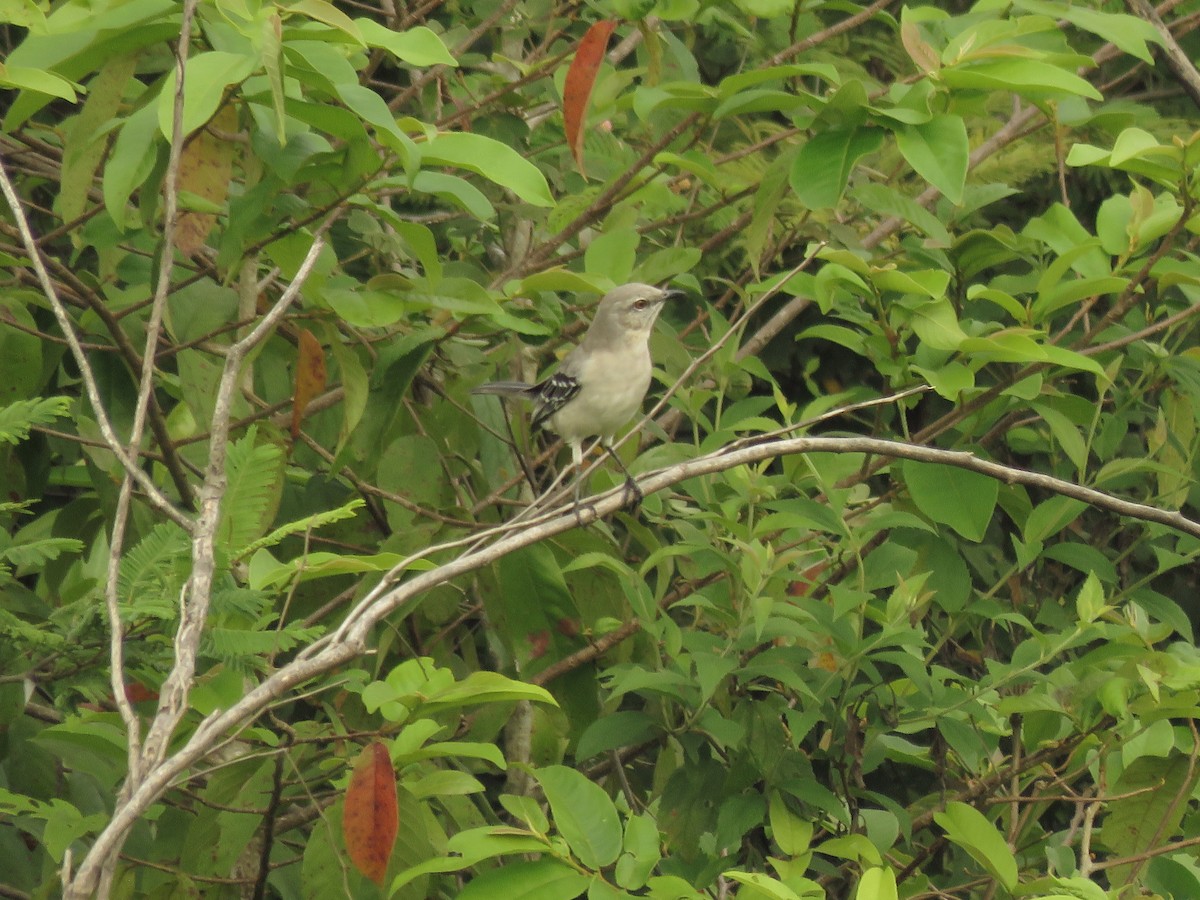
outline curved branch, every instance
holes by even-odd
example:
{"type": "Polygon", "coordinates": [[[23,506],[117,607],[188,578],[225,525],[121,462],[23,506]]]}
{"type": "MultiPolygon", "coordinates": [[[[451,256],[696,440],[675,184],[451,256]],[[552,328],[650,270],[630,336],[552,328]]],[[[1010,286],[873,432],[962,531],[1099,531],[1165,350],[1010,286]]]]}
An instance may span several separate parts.
{"type": "Polygon", "coordinates": [[[126,472],[146,493],[150,503],[172,521],[190,534],[195,529],[192,520],[173,505],[152,480],[127,454],[106,413],[94,373],[77,335],[74,326],[48,272],[40,249],[33,235],[20,200],[4,166],[3,154],[0,152],[0,188],[12,213],[31,264],[79,369],[86,394],[107,447],[117,458],[126,472]]]}
{"type": "Polygon", "coordinates": [[[1200,107],[1200,74],[1188,55],[1179,44],[1152,4],[1146,0],[1126,0],[1126,4],[1132,13],[1152,25],[1159,34],[1162,42],[1161,48],[1155,48],[1155,56],[1160,58],[1197,107],[1200,107]]]}
{"type": "MultiPolygon", "coordinates": [[[[228,733],[244,727],[293,687],[353,660],[365,650],[371,630],[383,619],[435,587],[486,566],[518,550],[580,526],[586,520],[613,514],[625,506],[626,492],[622,484],[593,498],[579,509],[569,504],[511,528],[502,526],[490,532],[494,542],[467,551],[448,562],[401,581],[418,559],[462,545],[462,541],[434,546],[393,568],[348,616],[344,627],[301,652],[294,661],[274,672],[230,708],[211,713],[176,752],[150,768],[125,803],[120,805],[90,851],[85,863],[108,854],[134,822],[170,787],[173,781],[207,753],[228,733]]],[[[1125,499],[1053,477],[984,460],[966,452],[945,450],[865,437],[798,437],[775,439],[750,439],[644,476],[638,482],[644,495],[662,490],[686,480],[776,458],[805,453],[863,453],[953,466],[984,474],[1010,484],[1023,484],[1070,497],[1129,518],[1161,524],[1199,538],[1200,523],[1183,515],[1125,499]]],[[[89,894],[83,868],[66,896],[81,899],[89,894]]]]}

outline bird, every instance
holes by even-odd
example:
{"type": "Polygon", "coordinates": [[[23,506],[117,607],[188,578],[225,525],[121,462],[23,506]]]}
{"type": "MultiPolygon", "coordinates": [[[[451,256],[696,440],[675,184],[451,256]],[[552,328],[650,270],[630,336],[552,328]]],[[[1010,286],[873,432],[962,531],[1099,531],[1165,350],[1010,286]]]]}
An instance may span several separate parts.
{"type": "MultiPolygon", "coordinates": [[[[601,298],[590,326],[581,341],[563,359],[555,372],[540,382],[500,381],[488,382],[473,389],[471,393],[524,399],[533,402],[531,425],[535,428],[549,427],[570,447],[575,472],[582,472],[584,439],[594,437],[624,472],[626,492],[640,502],[643,493],[612,447],[614,434],[638,412],[651,382],[652,364],[648,342],[654,324],[666,301],[683,296],[685,292],[632,282],[613,289],[601,298]]],[[[576,481],[575,498],[578,504],[580,484],[576,481]]]]}

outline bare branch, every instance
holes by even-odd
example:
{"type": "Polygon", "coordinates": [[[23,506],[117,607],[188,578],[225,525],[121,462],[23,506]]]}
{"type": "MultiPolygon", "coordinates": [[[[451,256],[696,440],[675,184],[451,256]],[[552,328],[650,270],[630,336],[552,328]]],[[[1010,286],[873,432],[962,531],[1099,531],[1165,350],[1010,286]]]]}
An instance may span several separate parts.
{"type": "MultiPolygon", "coordinates": [[[[229,348],[220,382],[212,421],[210,453],[200,497],[199,519],[192,530],[193,569],[182,596],[180,622],[175,639],[175,664],[161,687],[159,706],[147,734],[140,762],[143,776],[136,782],[128,780],[109,822],[89,850],[73,879],[64,885],[65,900],[82,900],[95,892],[105,866],[117,855],[129,830],[146,808],[166,791],[171,779],[211,748],[223,732],[196,731],[186,746],[195,749],[196,755],[166,757],[170,739],[186,711],[202,629],[206,621],[215,569],[215,540],[221,500],[226,488],[225,464],[232,406],[242,364],[250,350],[265,339],[297,297],[325,245],[322,233],[332,224],[332,216],[319,230],[296,275],[274,306],[251,332],[229,348]]],[[[296,671],[300,682],[309,676],[302,665],[296,671]]]]}
{"type": "MultiPolygon", "coordinates": [[[[271,674],[230,708],[211,713],[172,756],[162,755],[146,772],[125,803],[119,806],[89,853],[66,896],[79,899],[88,895],[90,866],[113,851],[139,816],[169,788],[174,781],[230,733],[244,727],[292,688],[361,656],[374,625],[431,589],[490,564],[515,551],[580,526],[583,521],[613,514],[626,505],[623,485],[595,497],[580,509],[564,506],[523,524],[506,535],[504,526],[492,531],[499,537],[492,543],[474,548],[441,565],[401,581],[414,561],[479,539],[478,535],[429,548],[392,569],[348,616],[342,629],[301,651],[292,662],[271,674]]],[[[1126,517],[1160,524],[1200,538],[1200,523],[1174,512],[1134,502],[1046,475],[988,461],[971,454],[865,437],[799,437],[762,441],[720,450],[655,472],[641,478],[638,486],[648,495],[686,480],[784,456],[808,453],[862,453],[952,466],[978,472],[1011,484],[1023,484],[1079,500],[1126,517]]],[[[179,640],[196,640],[194,618],[200,607],[196,594],[189,598],[189,632],[179,640]]],[[[237,376],[234,366],[222,381],[230,393],[237,376]]],[[[312,251],[297,278],[297,285],[316,259],[312,251]]],[[[206,495],[202,515],[207,514],[214,499],[206,495]]],[[[192,591],[202,587],[194,575],[192,591]]],[[[200,532],[212,532],[206,520],[200,532]]],[[[170,680],[178,680],[178,665],[170,680]]]]}
{"type": "MultiPolygon", "coordinates": [[[[176,87],[174,99],[172,139],[164,182],[164,233],[158,280],[147,326],[135,411],[126,452],[132,460],[140,459],[145,425],[154,386],[156,352],[173,269],[174,240],[177,212],[177,185],[183,139],[182,128],[186,63],[189,51],[191,28],[198,0],[187,0],[183,7],[180,37],[176,57],[176,87]]],[[[132,495],[133,479],[128,469],[122,483],[113,517],[105,595],[110,631],[110,681],[114,699],[126,728],[128,767],[127,784],[138,782],[141,770],[140,721],[125,693],[124,626],[121,619],[118,592],[120,567],[132,495]]]]}
{"type": "Polygon", "coordinates": [[[0,153],[0,188],[11,210],[20,233],[24,247],[55,317],[66,339],[73,358],[79,368],[85,391],[108,449],[115,455],[124,469],[145,492],[151,504],[172,521],[191,534],[194,527],[192,520],[175,506],[159,489],[152,480],[127,454],[109,419],[102,402],[94,373],[76,333],[74,325],[49,275],[40,250],[30,228],[20,200],[5,168],[4,156],[0,153]]]}
{"type": "Polygon", "coordinates": [[[1149,23],[1157,30],[1162,41],[1162,48],[1155,48],[1155,55],[1159,57],[1195,104],[1200,108],[1200,75],[1188,54],[1179,44],[1152,4],[1146,0],[1126,0],[1126,4],[1132,13],[1149,23]]]}

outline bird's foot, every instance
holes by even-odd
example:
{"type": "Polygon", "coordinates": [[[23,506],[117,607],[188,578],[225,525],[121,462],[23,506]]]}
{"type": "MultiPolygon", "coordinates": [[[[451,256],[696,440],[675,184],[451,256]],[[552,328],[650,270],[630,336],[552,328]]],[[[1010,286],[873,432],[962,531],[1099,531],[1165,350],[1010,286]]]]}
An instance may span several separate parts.
{"type": "Polygon", "coordinates": [[[644,494],[635,480],[631,477],[627,476],[625,480],[623,493],[622,497],[623,503],[628,508],[631,513],[636,513],[644,499],[644,494]]]}
{"type": "Polygon", "coordinates": [[[578,527],[583,527],[596,521],[599,519],[599,515],[594,506],[590,503],[577,499],[573,505],[573,509],[578,527]],[[585,517],[585,512],[591,515],[585,517]]]}

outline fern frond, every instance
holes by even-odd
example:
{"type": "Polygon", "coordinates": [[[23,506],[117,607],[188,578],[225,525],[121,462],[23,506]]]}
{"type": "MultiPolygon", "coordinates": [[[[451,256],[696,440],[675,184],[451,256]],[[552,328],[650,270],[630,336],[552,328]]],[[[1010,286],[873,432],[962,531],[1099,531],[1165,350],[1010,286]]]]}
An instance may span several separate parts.
{"type": "Polygon", "coordinates": [[[36,570],[65,553],[80,553],[83,548],[83,543],[77,539],[65,538],[46,538],[12,546],[0,553],[0,559],[9,562],[15,567],[28,570],[36,570]]]}
{"type": "Polygon", "coordinates": [[[216,539],[219,547],[228,553],[244,546],[264,533],[275,513],[282,488],[284,464],[282,449],[277,445],[269,443],[256,444],[257,432],[252,427],[244,437],[230,445],[227,460],[227,489],[223,499],[216,539]]]}
{"type": "Polygon", "coordinates": [[[264,592],[248,588],[236,586],[213,592],[211,607],[214,620],[225,624],[223,620],[230,617],[240,617],[245,620],[257,621],[265,614],[269,605],[269,598],[264,592]]]}
{"type": "Polygon", "coordinates": [[[177,613],[180,592],[190,572],[191,565],[190,544],[187,534],[174,523],[159,523],[139,543],[128,551],[122,560],[118,582],[118,595],[125,617],[131,620],[148,617],[166,619],[173,618],[177,613]]]}
{"type": "Polygon", "coordinates": [[[366,505],[362,499],[355,499],[338,508],[318,513],[283,525],[238,551],[235,556],[235,560],[246,558],[258,550],[270,546],[274,546],[290,535],[314,530],[323,526],[354,517],[359,509],[366,505]]]}
{"type": "Polygon", "coordinates": [[[64,397],[50,397],[16,401],[0,409],[0,443],[9,443],[14,445],[28,438],[32,428],[38,425],[48,425],[58,418],[68,414],[71,399],[64,397]]]}
{"type": "Polygon", "coordinates": [[[30,650],[41,652],[60,649],[66,643],[62,635],[33,623],[27,622],[0,607],[0,635],[20,645],[22,650],[26,652],[30,650]]]}
{"type": "MultiPolygon", "coordinates": [[[[202,652],[227,664],[243,669],[261,670],[263,659],[279,652],[286,652],[301,644],[309,643],[325,632],[322,627],[304,627],[297,624],[288,626],[277,631],[272,628],[265,630],[243,629],[219,626],[206,629],[202,646],[202,652]]],[[[258,623],[265,626],[271,619],[265,618],[258,623]]]]}

